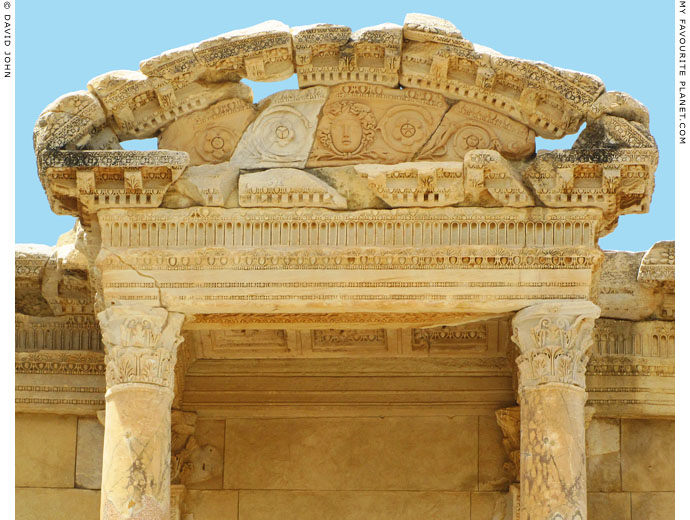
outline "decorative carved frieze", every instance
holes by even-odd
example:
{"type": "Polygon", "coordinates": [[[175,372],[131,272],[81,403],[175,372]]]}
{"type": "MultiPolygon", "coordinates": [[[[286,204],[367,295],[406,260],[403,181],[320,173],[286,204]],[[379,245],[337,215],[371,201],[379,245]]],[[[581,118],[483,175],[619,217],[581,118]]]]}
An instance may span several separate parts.
{"type": "Polygon", "coordinates": [[[416,328],[411,330],[411,343],[410,348],[412,353],[419,354],[423,353],[428,356],[447,356],[498,355],[505,355],[507,337],[502,319],[462,325],[437,327],[429,328],[416,328]]]}
{"type": "Polygon", "coordinates": [[[403,29],[404,37],[400,83],[404,87],[422,88],[441,93],[450,98],[481,104],[527,125],[542,137],[559,138],[566,134],[576,132],[585,118],[586,112],[592,104],[604,91],[603,83],[597,77],[556,68],[545,64],[503,56],[494,50],[467,42],[450,23],[427,16],[421,23],[411,20],[408,27],[403,29]],[[420,25],[424,30],[416,30],[420,25]]]}
{"type": "Polygon", "coordinates": [[[15,374],[51,374],[74,375],[89,375],[102,376],[105,372],[104,353],[88,351],[40,351],[36,352],[15,352],[15,374]]]}
{"type": "Polygon", "coordinates": [[[341,357],[346,358],[372,357],[389,358],[455,357],[460,358],[505,357],[508,343],[507,322],[504,318],[460,325],[423,328],[366,328],[366,324],[358,327],[352,326],[354,320],[350,320],[350,328],[317,328],[298,331],[286,329],[242,329],[222,328],[194,330],[187,332],[186,346],[192,345],[195,350],[197,359],[224,359],[319,358],[341,357]]]}
{"type": "Polygon", "coordinates": [[[188,161],[186,152],[156,151],[114,151],[46,151],[41,156],[42,169],[39,173],[53,211],[58,214],[66,214],[80,217],[83,223],[88,224],[91,215],[104,208],[125,207],[154,208],[159,206],[168,187],[180,176],[188,161]]]}
{"type": "Polygon", "coordinates": [[[534,205],[533,197],[523,184],[519,173],[498,152],[487,150],[477,150],[466,153],[464,162],[412,162],[393,165],[355,165],[355,170],[368,181],[369,188],[379,197],[391,207],[489,206],[525,207],[534,205]]]}
{"type": "Polygon", "coordinates": [[[148,77],[137,71],[120,70],[107,73],[92,79],[88,84],[88,90],[99,99],[105,109],[108,119],[112,121],[112,127],[120,140],[149,138],[156,136],[160,129],[178,117],[199,109],[203,109],[223,99],[238,98],[252,101],[251,89],[244,84],[231,82],[215,83],[191,83],[183,85],[172,83],[162,77],[148,77]]]}
{"type": "Polygon", "coordinates": [[[165,304],[170,310],[195,314],[218,312],[310,312],[397,311],[406,304],[411,312],[502,312],[520,308],[538,299],[588,299],[592,273],[601,255],[594,247],[598,210],[562,213],[536,208],[519,210],[466,208],[373,210],[354,212],[338,212],[315,208],[294,210],[197,208],[188,210],[164,210],[128,212],[120,210],[100,210],[102,249],[97,262],[102,272],[103,293],[107,302],[165,304]],[[333,271],[358,273],[356,279],[334,279],[333,271]],[[504,271],[498,279],[484,280],[481,273],[504,271]],[[214,280],[208,280],[203,271],[214,271],[214,280]],[[289,281],[282,273],[290,271],[289,281]]]}
{"type": "Polygon", "coordinates": [[[368,183],[369,188],[380,198],[392,207],[435,207],[455,205],[465,200],[464,185],[464,171],[462,162],[454,163],[411,162],[398,164],[392,166],[374,165],[355,165],[355,169],[368,183]]]}
{"type": "Polygon", "coordinates": [[[183,315],[169,312],[162,308],[150,307],[142,305],[112,306],[98,314],[106,350],[106,381],[108,388],[125,383],[145,383],[173,388],[174,370],[177,358],[177,346],[184,340],[179,334],[184,319],[183,315]]]}
{"type": "Polygon", "coordinates": [[[602,116],[598,121],[589,124],[571,150],[559,150],[539,153],[523,173],[524,178],[533,188],[536,196],[548,207],[579,207],[585,205],[602,208],[605,219],[609,222],[607,232],[613,229],[619,215],[633,213],[647,213],[654,185],[653,175],[658,162],[658,151],[654,140],[649,133],[641,124],[610,116],[602,116]]]}
{"type": "Polygon", "coordinates": [[[535,150],[535,132],[527,126],[490,108],[466,101],[458,101],[446,113],[438,128],[416,156],[416,160],[455,161],[462,160],[467,152],[473,150],[495,150],[505,157],[518,159],[530,156],[535,150]]]}
{"type": "Polygon", "coordinates": [[[100,330],[94,315],[78,315],[53,317],[31,316],[20,314],[15,314],[15,352],[30,352],[44,350],[78,350],[102,352],[103,348],[100,338],[100,330]]]}
{"type": "Polygon", "coordinates": [[[442,96],[416,89],[393,89],[362,83],[347,83],[332,87],[320,118],[313,147],[307,163],[307,167],[316,167],[346,164],[367,163],[392,164],[409,161],[434,132],[447,108],[448,104],[442,96]]]}
{"type": "Polygon", "coordinates": [[[650,250],[646,252],[641,261],[637,279],[641,283],[651,286],[659,287],[670,293],[675,293],[675,241],[662,241],[654,244],[650,250]]]}
{"type": "Polygon", "coordinates": [[[160,149],[185,151],[189,154],[191,166],[225,162],[230,158],[246,128],[256,116],[256,110],[251,103],[239,98],[233,98],[220,101],[203,110],[197,111],[177,119],[167,126],[160,135],[158,145],[160,149]]]}
{"type": "Polygon", "coordinates": [[[625,320],[599,319],[593,333],[593,345],[591,359],[587,368],[587,386],[589,401],[600,415],[627,417],[672,417],[675,413],[675,322],[665,321],[646,321],[636,322],[625,320]]]}
{"type": "Polygon", "coordinates": [[[79,415],[92,415],[104,407],[105,382],[104,377],[105,369],[104,356],[102,352],[72,350],[43,350],[30,352],[15,352],[15,408],[17,412],[44,413],[63,413],[79,415]]]}
{"type": "Polygon", "coordinates": [[[466,177],[467,192],[472,195],[476,205],[492,205],[492,203],[515,207],[526,207],[534,204],[534,199],[523,183],[515,168],[502,157],[498,152],[491,150],[473,150],[466,153],[464,162],[466,177]]]}
{"type": "Polygon", "coordinates": [[[471,42],[463,38],[461,32],[449,21],[429,15],[417,13],[410,13],[405,16],[403,28],[403,36],[404,40],[423,42],[430,42],[453,45],[469,49],[473,48],[471,42]]]}
{"type": "Polygon", "coordinates": [[[240,140],[231,158],[231,164],[240,168],[253,169],[279,167],[304,167],[313,143],[319,115],[328,94],[327,87],[314,87],[302,90],[286,90],[268,97],[259,104],[259,113],[255,120],[249,125],[240,140]]]}
{"type": "Polygon", "coordinates": [[[41,114],[35,126],[33,136],[34,149],[38,157],[40,151],[47,149],[76,149],[88,146],[88,142],[102,129],[106,122],[106,115],[98,99],[88,91],[79,91],[63,95],[45,108],[41,114]]]}
{"type": "Polygon", "coordinates": [[[585,373],[593,340],[592,335],[595,320],[599,315],[600,311],[598,307],[590,302],[556,302],[535,305],[519,311],[513,319],[513,341],[520,347],[521,354],[516,361],[519,369],[520,391],[553,382],[568,384],[585,388],[585,373]]]}
{"type": "Polygon", "coordinates": [[[363,82],[397,88],[402,44],[402,28],[394,24],[387,24],[361,29],[352,34],[349,27],[326,24],[292,28],[296,70],[300,88],[316,85],[331,85],[351,81],[363,82]]]}
{"type": "Polygon", "coordinates": [[[673,359],[675,355],[675,323],[666,321],[651,321],[633,322],[625,320],[598,319],[593,334],[593,342],[592,357],[611,356],[632,356],[646,358],[664,358],[673,359]]]}
{"type": "Polygon", "coordinates": [[[41,281],[45,267],[53,252],[52,248],[48,246],[31,244],[20,244],[15,246],[15,312],[37,316],[53,316],[53,311],[44,297],[41,290],[41,281]]]}
{"type": "Polygon", "coordinates": [[[338,192],[323,181],[304,171],[291,168],[277,168],[253,173],[246,173],[240,176],[238,191],[240,207],[280,207],[284,208],[305,207],[319,207],[333,209],[347,209],[347,201],[338,192]]]}
{"type": "Polygon", "coordinates": [[[272,20],[244,29],[232,31],[209,39],[196,44],[193,49],[195,57],[205,68],[219,76],[234,80],[245,78],[254,81],[279,81],[289,78],[294,72],[292,41],[289,29],[284,23],[272,20]]]}

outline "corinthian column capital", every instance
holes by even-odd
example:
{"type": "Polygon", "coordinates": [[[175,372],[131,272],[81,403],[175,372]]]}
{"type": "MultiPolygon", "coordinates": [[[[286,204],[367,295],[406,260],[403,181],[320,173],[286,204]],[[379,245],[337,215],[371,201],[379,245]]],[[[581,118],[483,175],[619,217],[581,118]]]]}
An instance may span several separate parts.
{"type": "Polygon", "coordinates": [[[180,332],[184,318],[183,314],[169,312],[163,308],[140,305],[110,307],[98,314],[104,344],[106,351],[106,383],[108,388],[122,383],[146,383],[173,389],[174,371],[177,354],[177,347],[183,340],[180,332]]]}
{"type": "Polygon", "coordinates": [[[512,321],[513,331],[512,339],[519,347],[521,354],[516,360],[519,372],[519,391],[547,383],[555,382],[573,385],[584,388],[586,366],[589,359],[589,350],[592,344],[592,331],[595,319],[600,315],[600,308],[589,301],[558,301],[531,306],[516,313],[512,321]]]}

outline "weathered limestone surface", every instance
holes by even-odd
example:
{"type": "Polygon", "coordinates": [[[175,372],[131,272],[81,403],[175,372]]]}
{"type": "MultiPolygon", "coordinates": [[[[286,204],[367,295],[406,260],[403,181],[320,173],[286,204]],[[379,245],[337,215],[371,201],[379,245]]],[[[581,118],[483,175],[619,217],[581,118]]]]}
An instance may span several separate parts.
{"type": "Polygon", "coordinates": [[[347,520],[355,520],[363,517],[370,518],[412,520],[423,518],[442,518],[452,520],[460,520],[470,517],[470,492],[390,492],[373,491],[355,492],[341,491],[337,492],[321,491],[240,491],[239,518],[250,520],[277,520],[282,519],[299,520],[315,520],[325,518],[337,518],[347,520]]]}
{"type": "Polygon", "coordinates": [[[87,417],[80,417],[78,421],[75,476],[75,487],[90,489],[100,489],[102,478],[103,450],[104,428],[97,418],[87,417]]]}
{"type": "Polygon", "coordinates": [[[388,418],[340,419],[244,420],[240,419],[228,421],[226,427],[226,453],[224,487],[230,489],[294,489],[387,490],[406,489],[429,490],[473,490],[477,482],[478,431],[476,417],[433,417],[422,419],[392,417],[388,418]],[[261,464],[262,459],[273,461],[270,465],[261,464]],[[433,444],[419,440],[434,438],[433,444]],[[359,440],[354,444],[350,440],[354,438],[359,440]]]}
{"type": "Polygon", "coordinates": [[[78,489],[63,489],[39,487],[27,487],[15,489],[15,520],[35,520],[41,518],[49,518],[53,520],[92,520],[98,516],[99,492],[94,490],[78,489]]]}
{"type": "Polygon", "coordinates": [[[601,252],[597,240],[612,231],[621,215],[649,211],[658,154],[645,106],[624,92],[607,92],[599,77],[507,56],[465,39],[453,23],[423,14],[409,14],[401,25],[385,24],[358,30],[327,24],[290,28],[276,20],[236,30],[143,60],[138,71],[112,71],[92,79],[87,88],[58,98],[41,113],[33,133],[38,173],[53,212],[76,216],[80,223],[53,248],[25,244],[16,250],[15,340],[18,518],[93,518],[100,487],[102,519],[437,518],[483,520],[669,519],[673,516],[675,243],[659,242],[645,253],[601,252]],[[300,89],[275,93],[257,104],[243,80],[280,81],[295,73],[300,89]],[[570,150],[535,151],[535,136],[557,139],[576,132],[587,123],[570,150]],[[123,151],[120,141],[158,137],[158,151],[123,151]]]}
{"type": "Polygon", "coordinates": [[[226,162],[218,164],[207,164],[199,166],[189,166],[182,175],[168,190],[162,203],[163,207],[175,209],[197,206],[238,207],[237,181],[239,176],[239,169],[226,162]]]}
{"type": "Polygon", "coordinates": [[[77,437],[77,421],[75,416],[19,414],[15,420],[15,485],[21,487],[74,488],[74,471],[75,449],[77,437]]]}

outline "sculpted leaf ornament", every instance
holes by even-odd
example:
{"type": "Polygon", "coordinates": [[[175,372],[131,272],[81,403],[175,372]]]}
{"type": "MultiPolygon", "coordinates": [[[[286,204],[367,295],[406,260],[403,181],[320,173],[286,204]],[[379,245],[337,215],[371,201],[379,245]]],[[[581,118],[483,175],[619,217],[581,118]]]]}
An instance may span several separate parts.
{"type": "Polygon", "coordinates": [[[105,361],[106,367],[106,383],[109,388],[117,384],[130,383],[147,383],[172,388],[177,354],[177,347],[183,340],[179,333],[185,315],[177,313],[169,313],[165,309],[139,305],[110,307],[98,315],[101,326],[106,353],[105,361]]]}
{"type": "Polygon", "coordinates": [[[565,302],[538,304],[518,312],[513,320],[513,333],[512,340],[519,346],[521,354],[516,361],[520,372],[521,388],[526,388],[553,382],[575,385],[584,388],[586,366],[589,359],[589,351],[593,343],[592,336],[594,321],[599,315],[600,309],[591,302],[565,302]]]}

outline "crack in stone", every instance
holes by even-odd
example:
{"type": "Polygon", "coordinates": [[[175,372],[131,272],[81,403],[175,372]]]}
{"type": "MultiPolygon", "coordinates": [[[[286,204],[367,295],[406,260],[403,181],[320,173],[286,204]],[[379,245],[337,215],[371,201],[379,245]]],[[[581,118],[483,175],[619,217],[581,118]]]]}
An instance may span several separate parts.
{"type": "MultiPolygon", "coordinates": [[[[119,254],[115,252],[111,249],[107,247],[102,247],[103,250],[113,255],[125,265],[127,266],[135,272],[140,276],[151,280],[156,288],[158,292],[158,306],[167,310],[168,310],[166,306],[163,302],[163,295],[162,290],[157,280],[151,275],[144,274],[135,267],[129,263],[124,260],[119,254]]],[[[168,319],[166,316],[166,324],[168,319]]]]}

